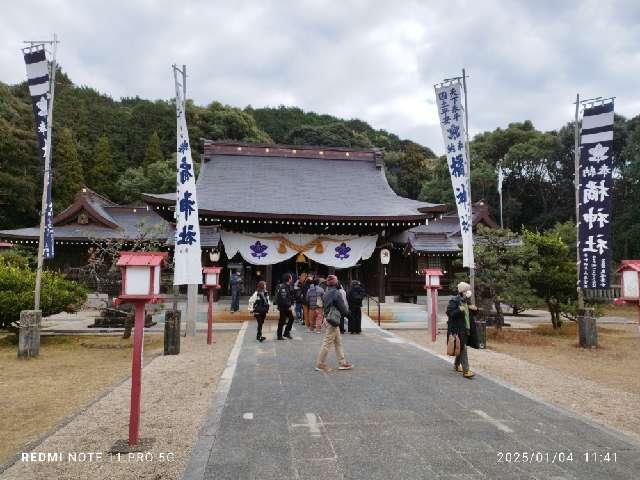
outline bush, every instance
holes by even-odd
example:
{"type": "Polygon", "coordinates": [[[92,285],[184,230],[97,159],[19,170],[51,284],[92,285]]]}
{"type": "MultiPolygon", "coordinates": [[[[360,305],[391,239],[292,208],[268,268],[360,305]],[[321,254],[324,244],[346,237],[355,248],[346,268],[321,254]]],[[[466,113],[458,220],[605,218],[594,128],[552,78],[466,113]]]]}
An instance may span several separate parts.
{"type": "MultiPolygon", "coordinates": [[[[15,329],[18,325],[20,311],[33,308],[35,284],[35,273],[23,266],[15,264],[0,258],[0,328],[9,329],[15,329]]],[[[64,311],[75,312],[86,300],[86,288],[81,284],[68,280],[60,273],[48,271],[44,271],[42,279],[41,306],[43,317],[64,311]]]]}

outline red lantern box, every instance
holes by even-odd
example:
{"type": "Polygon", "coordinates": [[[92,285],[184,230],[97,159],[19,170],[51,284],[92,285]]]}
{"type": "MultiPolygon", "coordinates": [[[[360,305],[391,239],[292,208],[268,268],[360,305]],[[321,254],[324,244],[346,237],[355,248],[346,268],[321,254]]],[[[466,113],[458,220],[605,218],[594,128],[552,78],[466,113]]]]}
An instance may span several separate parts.
{"type": "Polygon", "coordinates": [[[121,252],[121,255],[116,265],[121,268],[122,274],[122,289],[119,298],[117,299],[118,303],[125,303],[137,301],[144,301],[148,303],[158,303],[160,299],[160,281],[161,267],[164,261],[167,256],[167,252],[121,252]]]}

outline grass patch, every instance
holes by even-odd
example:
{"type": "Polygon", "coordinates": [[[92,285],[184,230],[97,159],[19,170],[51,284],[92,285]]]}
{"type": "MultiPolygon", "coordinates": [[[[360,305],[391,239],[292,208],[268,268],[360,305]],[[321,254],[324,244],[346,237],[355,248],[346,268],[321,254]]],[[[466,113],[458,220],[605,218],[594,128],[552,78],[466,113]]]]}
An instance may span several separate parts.
{"type": "MultiPolygon", "coordinates": [[[[3,368],[0,383],[3,413],[0,417],[0,465],[24,444],[37,438],[60,421],[90,402],[108,387],[130,375],[132,337],[128,339],[112,336],[41,336],[40,356],[29,360],[17,359],[17,337],[11,334],[0,338],[0,364],[3,368]]],[[[163,334],[146,334],[144,338],[144,356],[146,360],[162,352],[163,334]]]]}
{"type": "Polygon", "coordinates": [[[529,330],[512,330],[503,328],[501,331],[494,328],[487,328],[487,340],[489,344],[495,342],[505,344],[510,344],[532,346],[547,346],[554,345],[550,338],[545,338],[545,336],[539,335],[529,330]]]}

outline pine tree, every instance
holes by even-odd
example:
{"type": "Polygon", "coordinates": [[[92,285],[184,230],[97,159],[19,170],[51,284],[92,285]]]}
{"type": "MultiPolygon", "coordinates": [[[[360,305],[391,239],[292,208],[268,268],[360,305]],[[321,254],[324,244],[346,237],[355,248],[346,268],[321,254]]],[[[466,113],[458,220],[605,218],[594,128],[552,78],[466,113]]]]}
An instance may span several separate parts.
{"type": "Polygon", "coordinates": [[[115,190],[115,182],[113,176],[114,162],[109,139],[105,134],[98,139],[90,166],[89,173],[87,177],[87,185],[94,190],[110,198],[115,190]]]}
{"type": "Polygon", "coordinates": [[[161,149],[159,136],[157,132],[153,131],[149,138],[143,164],[145,171],[148,167],[148,166],[154,163],[163,161],[164,157],[161,149]]]}
{"type": "Polygon", "coordinates": [[[71,204],[75,196],[83,186],[84,178],[81,163],[76,148],[75,140],[73,136],[73,132],[68,128],[63,128],[55,145],[53,159],[53,202],[55,211],[59,211],[65,208],[71,204]]]}

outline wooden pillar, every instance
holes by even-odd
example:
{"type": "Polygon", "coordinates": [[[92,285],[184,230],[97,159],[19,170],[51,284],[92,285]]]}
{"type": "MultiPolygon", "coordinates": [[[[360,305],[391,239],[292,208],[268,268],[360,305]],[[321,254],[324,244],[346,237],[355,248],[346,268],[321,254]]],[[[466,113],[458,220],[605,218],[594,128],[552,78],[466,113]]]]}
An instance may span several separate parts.
{"type": "Polygon", "coordinates": [[[385,267],[379,259],[379,254],[375,257],[379,260],[377,261],[378,267],[378,295],[380,303],[384,303],[386,295],[385,286],[385,267]]]}
{"type": "Polygon", "coordinates": [[[164,346],[164,355],[176,355],[180,353],[180,336],[181,314],[180,310],[167,310],[165,313],[164,346]]]}
{"type": "Polygon", "coordinates": [[[267,285],[267,291],[270,291],[272,294],[275,290],[274,289],[275,285],[272,284],[273,276],[273,266],[270,264],[266,266],[265,280],[267,285]]]}
{"type": "Polygon", "coordinates": [[[195,336],[196,332],[198,297],[198,285],[194,284],[189,284],[187,288],[186,323],[186,332],[185,332],[187,336],[195,336]]]}
{"type": "Polygon", "coordinates": [[[41,310],[22,310],[20,314],[19,341],[17,354],[19,358],[28,359],[36,357],[39,355],[40,340],[40,327],[42,315],[41,310]]]}

